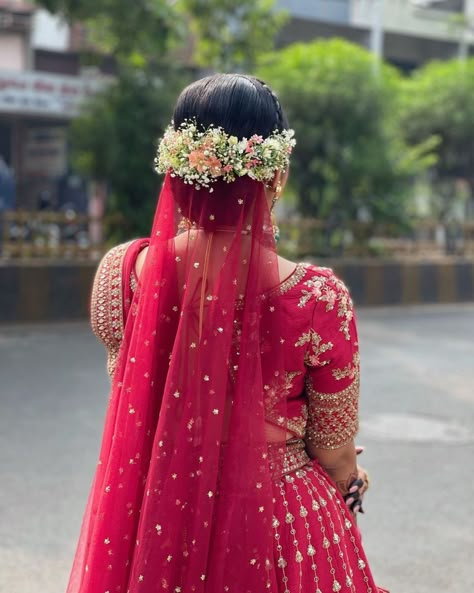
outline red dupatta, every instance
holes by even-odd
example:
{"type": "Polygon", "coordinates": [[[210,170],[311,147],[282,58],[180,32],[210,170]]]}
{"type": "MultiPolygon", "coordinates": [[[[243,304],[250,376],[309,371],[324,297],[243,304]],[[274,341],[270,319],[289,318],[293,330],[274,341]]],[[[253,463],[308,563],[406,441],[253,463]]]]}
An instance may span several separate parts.
{"type": "Polygon", "coordinates": [[[266,423],[265,412],[271,407],[278,424],[285,424],[284,369],[280,347],[279,274],[271,221],[263,184],[244,177],[232,183],[216,182],[212,191],[198,190],[167,173],[158,205],[145,264],[128,316],[111,391],[99,461],[89,497],[67,593],[259,593],[277,591],[272,538],[272,495],[268,440],[272,441],[272,450],[284,445],[286,431],[266,423]],[[177,225],[184,216],[194,227],[176,236],[177,225]]]}

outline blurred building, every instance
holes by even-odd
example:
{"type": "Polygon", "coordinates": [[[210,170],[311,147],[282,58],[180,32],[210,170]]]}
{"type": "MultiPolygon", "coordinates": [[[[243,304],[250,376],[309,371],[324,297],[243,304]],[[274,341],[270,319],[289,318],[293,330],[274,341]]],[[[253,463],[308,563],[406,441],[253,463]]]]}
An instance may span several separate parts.
{"type": "MultiPolygon", "coordinates": [[[[15,182],[14,206],[28,209],[47,208],[56,209],[71,201],[78,210],[84,209],[85,200],[83,182],[70,171],[68,148],[68,128],[72,119],[78,114],[81,104],[104,85],[104,77],[99,73],[86,72],[81,68],[78,51],[82,41],[80,29],[71,29],[58,18],[21,0],[0,0],[0,160],[8,167],[15,182]]],[[[13,204],[10,195],[8,202],[9,208],[13,204]]]]}
{"type": "Polygon", "coordinates": [[[385,59],[407,71],[431,59],[447,59],[462,53],[466,54],[474,50],[474,35],[467,24],[470,16],[474,19],[474,0],[277,0],[277,5],[287,10],[291,16],[281,35],[280,42],[285,45],[292,42],[339,36],[367,47],[373,46],[375,36],[383,30],[384,34],[382,45],[385,59]],[[462,14],[466,20],[463,24],[462,14]]]}

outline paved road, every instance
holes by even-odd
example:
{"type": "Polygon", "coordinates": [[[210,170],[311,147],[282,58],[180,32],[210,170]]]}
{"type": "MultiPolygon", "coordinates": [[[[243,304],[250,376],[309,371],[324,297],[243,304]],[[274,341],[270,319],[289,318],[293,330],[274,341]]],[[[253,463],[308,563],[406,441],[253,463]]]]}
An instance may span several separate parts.
{"type": "MultiPolygon", "coordinates": [[[[362,310],[359,314],[363,364],[362,428],[359,441],[367,446],[364,461],[371,469],[373,488],[366,502],[366,514],[361,521],[366,549],[378,581],[395,593],[464,593],[472,588],[474,547],[474,338],[474,306],[431,307],[362,310]]],[[[0,328],[0,593],[64,593],[78,530],[99,447],[108,383],[104,368],[104,353],[84,323],[61,325],[0,328]]]]}

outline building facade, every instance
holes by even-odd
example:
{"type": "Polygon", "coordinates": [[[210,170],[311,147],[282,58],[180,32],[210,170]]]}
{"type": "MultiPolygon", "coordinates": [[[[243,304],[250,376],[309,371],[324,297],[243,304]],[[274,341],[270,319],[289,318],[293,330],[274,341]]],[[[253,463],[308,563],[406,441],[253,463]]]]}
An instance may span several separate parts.
{"type": "Polygon", "coordinates": [[[73,202],[74,208],[80,211],[87,208],[83,182],[69,169],[68,130],[71,120],[76,117],[84,101],[103,87],[107,78],[101,75],[84,73],[81,69],[77,46],[77,33],[56,17],[21,0],[0,0],[0,160],[4,177],[11,176],[9,196],[0,196],[0,209],[20,208],[31,209],[45,208],[58,209],[73,202]]]}
{"type": "Polygon", "coordinates": [[[338,36],[345,38],[367,47],[372,47],[378,42],[374,36],[383,31],[383,37],[379,35],[384,58],[403,69],[408,71],[424,62],[434,59],[447,59],[463,53],[466,55],[474,50],[474,35],[468,23],[474,24],[474,0],[277,0],[277,5],[289,12],[290,19],[283,31],[280,40],[281,44],[338,36]],[[461,25],[462,15],[466,22],[461,25]]]}

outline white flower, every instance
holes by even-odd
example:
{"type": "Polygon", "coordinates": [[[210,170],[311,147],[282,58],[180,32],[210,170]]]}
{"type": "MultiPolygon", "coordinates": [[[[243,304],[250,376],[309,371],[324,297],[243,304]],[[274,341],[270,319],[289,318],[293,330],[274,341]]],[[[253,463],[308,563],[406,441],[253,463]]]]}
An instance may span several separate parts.
{"type": "Polygon", "coordinates": [[[293,130],[275,132],[263,141],[257,141],[253,135],[249,141],[246,137],[240,140],[235,136],[229,136],[222,128],[211,126],[202,132],[195,121],[186,121],[176,131],[172,125],[168,127],[161,142],[158,154],[155,160],[155,170],[160,173],[170,172],[173,177],[180,176],[188,185],[194,185],[197,189],[204,188],[208,189],[219,177],[230,183],[247,174],[252,179],[263,182],[271,179],[276,171],[285,169],[288,165],[291,152],[295,144],[293,130]]]}

